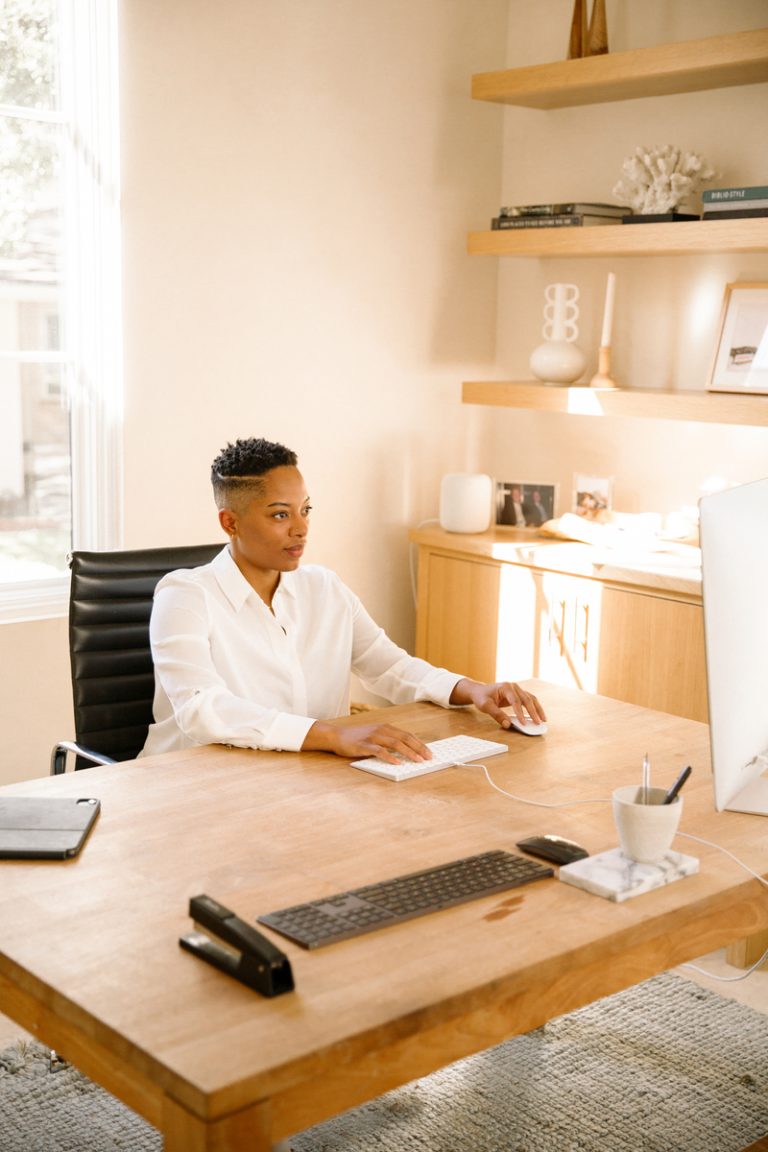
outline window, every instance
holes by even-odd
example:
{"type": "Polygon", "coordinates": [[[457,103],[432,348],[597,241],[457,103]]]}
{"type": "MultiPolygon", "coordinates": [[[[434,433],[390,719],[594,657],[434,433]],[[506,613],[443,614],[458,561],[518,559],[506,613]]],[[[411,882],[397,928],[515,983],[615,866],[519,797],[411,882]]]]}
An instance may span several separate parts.
{"type": "Polygon", "coordinates": [[[118,129],[117,125],[116,0],[4,0],[0,32],[0,350],[0,620],[61,613],[66,603],[67,555],[72,548],[111,548],[121,544],[121,388],[118,129]]]}

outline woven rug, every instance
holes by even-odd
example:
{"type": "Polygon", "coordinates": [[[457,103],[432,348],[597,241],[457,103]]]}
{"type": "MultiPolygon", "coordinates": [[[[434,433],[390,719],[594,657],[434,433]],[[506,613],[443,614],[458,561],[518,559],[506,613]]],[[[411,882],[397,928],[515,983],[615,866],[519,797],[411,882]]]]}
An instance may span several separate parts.
{"type": "MultiPolygon", "coordinates": [[[[738,1152],[768,1132],[768,1017],[668,973],[554,1021],[539,1029],[469,1058],[292,1138],[293,1152],[738,1152]]],[[[13,1046],[0,1055],[0,1151],[12,1152],[161,1152],[160,1133],[70,1067],[51,1073],[47,1051],[36,1043],[13,1046]]]]}

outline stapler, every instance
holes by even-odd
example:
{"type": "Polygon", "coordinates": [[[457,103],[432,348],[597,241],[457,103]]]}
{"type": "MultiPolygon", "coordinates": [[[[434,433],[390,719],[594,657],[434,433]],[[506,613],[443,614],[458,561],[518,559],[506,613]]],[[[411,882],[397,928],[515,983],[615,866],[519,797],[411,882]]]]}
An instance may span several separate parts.
{"type": "Polygon", "coordinates": [[[197,924],[215,934],[230,947],[225,947],[198,930],[180,937],[179,944],[185,949],[267,997],[272,997],[294,990],[294,982],[290,963],[286,955],[259,932],[211,897],[201,894],[190,899],[189,914],[197,924]]]}

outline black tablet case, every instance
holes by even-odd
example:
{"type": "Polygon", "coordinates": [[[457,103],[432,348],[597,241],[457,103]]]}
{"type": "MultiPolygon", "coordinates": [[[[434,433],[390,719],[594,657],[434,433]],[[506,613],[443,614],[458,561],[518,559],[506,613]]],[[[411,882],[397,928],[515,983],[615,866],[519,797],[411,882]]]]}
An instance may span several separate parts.
{"type": "Polygon", "coordinates": [[[75,856],[79,853],[100,811],[100,801],[92,798],[58,797],[10,797],[0,797],[0,858],[31,859],[64,859],[75,856]]]}

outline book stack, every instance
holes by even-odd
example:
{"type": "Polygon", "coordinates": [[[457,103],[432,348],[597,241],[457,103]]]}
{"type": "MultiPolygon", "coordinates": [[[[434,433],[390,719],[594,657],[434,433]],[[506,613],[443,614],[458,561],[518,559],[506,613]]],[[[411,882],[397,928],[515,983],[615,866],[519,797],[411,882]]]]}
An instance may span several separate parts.
{"type": "Polygon", "coordinates": [[[768,216],[768,185],[764,186],[745,186],[705,190],[702,194],[703,219],[726,219],[768,216]]]}
{"type": "Polygon", "coordinates": [[[582,202],[564,202],[559,203],[512,206],[501,208],[498,216],[492,218],[491,225],[492,230],[551,227],[572,227],[622,223],[622,218],[628,211],[625,207],[609,204],[582,202]]]}

